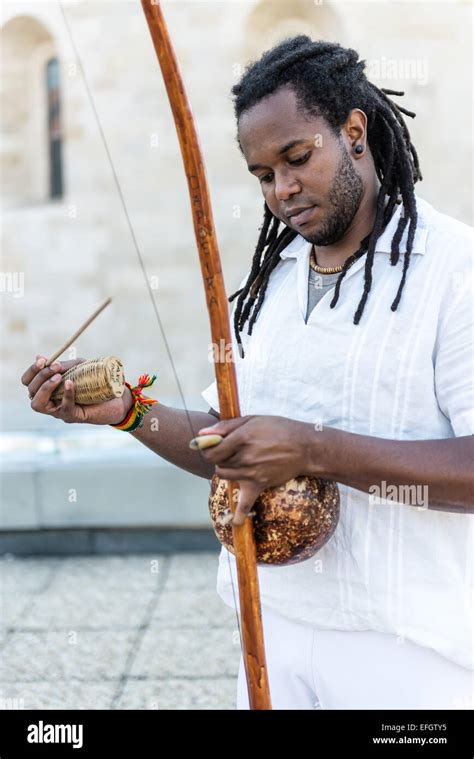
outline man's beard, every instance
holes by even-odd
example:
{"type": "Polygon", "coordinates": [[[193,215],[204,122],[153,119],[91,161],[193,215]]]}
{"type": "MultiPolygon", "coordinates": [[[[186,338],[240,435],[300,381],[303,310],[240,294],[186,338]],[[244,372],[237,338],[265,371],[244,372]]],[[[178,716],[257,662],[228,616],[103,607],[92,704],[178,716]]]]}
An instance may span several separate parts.
{"type": "Polygon", "coordinates": [[[350,225],[359,207],[363,192],[363,181],[356,171],[345,147],[343,146],[338,170],[329,193],[329,201],[331,208],[322,223],[321,229],[308,235],[302,235],[307,241],[319,246],[325,246],[333,244],[340,240],[350,225]]]}

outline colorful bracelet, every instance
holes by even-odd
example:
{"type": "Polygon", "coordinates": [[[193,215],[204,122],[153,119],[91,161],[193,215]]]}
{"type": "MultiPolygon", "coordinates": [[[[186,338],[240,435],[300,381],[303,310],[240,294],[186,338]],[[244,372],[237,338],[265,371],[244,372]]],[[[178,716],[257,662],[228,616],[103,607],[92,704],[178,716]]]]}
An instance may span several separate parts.
{"type": "Polygon", "coordinates": [[[159,402],[154,399],[144,397],[142,393],[143,389],[152,385],[156,379],[156,375],[150,376],[146,374],[139,376],[137,385],[133,387],[127,382],[124,383],[130,390],[134,399],[134,403],[124,419],[119,424],[109,425],[117,429],[129,432],[133,431],[142,426],[145,414],[149,412],[150,406],[159,402]]]}

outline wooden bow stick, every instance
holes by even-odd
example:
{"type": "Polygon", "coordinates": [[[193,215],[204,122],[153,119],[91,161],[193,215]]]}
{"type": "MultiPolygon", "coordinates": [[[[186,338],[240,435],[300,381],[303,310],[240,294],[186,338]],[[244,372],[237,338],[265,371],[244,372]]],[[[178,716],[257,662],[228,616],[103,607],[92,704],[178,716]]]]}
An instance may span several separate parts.
{"type": "MultiPolygon", "coordinates": [[[[190,196],[193,220],[208,308],[213,343],[218,345],[223,338],[226,346],[232,346],[227,302],[211,207],[210,197],[202,156],[190,107],[159,0],[141,0],[143,8],[166,87],[179,139],[190,196]]],[[[251,709],[271,709],[271,705],[265,657],[256,558],[256,549],[252,523],[249,518],[242,526],[233,528],[233,536],[238,578],[243,649],[243,655],[251,709]]],[[[215,362],[221,420],[240,416],[234,361],[215,362]]],[[[228,500],[234,511],[238,492],[238,483],[228,481],[228,500]]]]}

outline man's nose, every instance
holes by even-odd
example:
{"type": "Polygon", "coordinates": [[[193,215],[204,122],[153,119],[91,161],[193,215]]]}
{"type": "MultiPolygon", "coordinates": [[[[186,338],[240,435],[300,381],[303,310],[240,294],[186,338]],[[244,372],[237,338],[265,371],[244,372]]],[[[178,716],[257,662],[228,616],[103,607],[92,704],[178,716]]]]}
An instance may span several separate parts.
{"type": "Polygon", "coordinates": [[[281,173],[275,176],[275,183],[274,190],[276,199],[280,201],[286,201],[293,195],[301,192],[301,186],[291,174],[281,173]]]}

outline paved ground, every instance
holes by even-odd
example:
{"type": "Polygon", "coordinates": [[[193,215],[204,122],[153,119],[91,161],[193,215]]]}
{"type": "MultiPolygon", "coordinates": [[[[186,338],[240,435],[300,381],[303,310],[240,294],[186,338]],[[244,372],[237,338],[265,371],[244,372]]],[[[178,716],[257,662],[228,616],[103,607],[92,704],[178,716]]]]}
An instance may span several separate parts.
{"type": "Polygon", "coordinates": [[[240,652],[239,632],[235,612],[223,604],[216,592],[217,553],[178,553],[170,555],[150,555],[50,558],[16,558],[9,556],[0,559],[0,708],[52,709],[234,709],[236,682],[240,652]]]}

